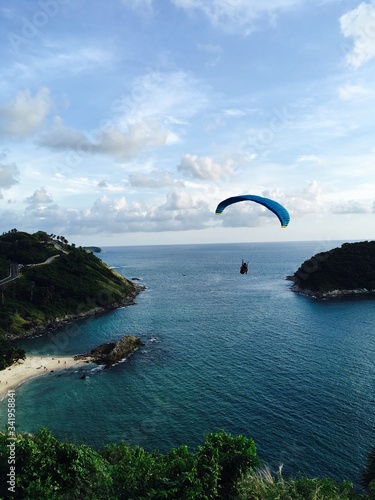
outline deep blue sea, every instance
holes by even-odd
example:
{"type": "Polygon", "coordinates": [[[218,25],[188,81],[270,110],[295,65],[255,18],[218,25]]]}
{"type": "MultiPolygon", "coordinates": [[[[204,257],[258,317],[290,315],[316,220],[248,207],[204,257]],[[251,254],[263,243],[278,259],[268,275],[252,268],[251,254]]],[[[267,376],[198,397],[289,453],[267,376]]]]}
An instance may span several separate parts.
{"type": "MultiPolygon", "coordinates": [[[[42,426],[49,427],[58,437],[99,447],[107,443],[123,440],[130,444],[163,451],[185,444],[194,449],[202,443],[207,433],[223,429],[235,435],[242,434],[255,440],[260,458],[274,470],[282,463],[285,476],[301,472],[311,476],[324,476],[358,483],[368,453],[375,443],[375,302],[369,299],[353,300],[318,301],[293,293],[285,276],[293,273],[303,261],[323,249],[315,242],[271,243],[121,247],[106,248],[98,256],[119,273],[147,287],[136,299],[136,304],[66,326],[48,335],[22,342],[28,352],[56,355],[86,352],[101,343],[119,339],[126,333],[141,337],[145,345],[124,362],[106,370],[83,368],[89,376],[83,381],[75,370],[52,373],[25,383],[16,392],[17,430],[35,432],[42,426]],[[239,268],[242,258],[249,261],[249,275],[240,275],[239,268]]],[[[0,408],[0,418],[5,421],[4,401],[0,408]]],[[[338,247],[342,242],[332,242],[325,249],[338,247]]]]}

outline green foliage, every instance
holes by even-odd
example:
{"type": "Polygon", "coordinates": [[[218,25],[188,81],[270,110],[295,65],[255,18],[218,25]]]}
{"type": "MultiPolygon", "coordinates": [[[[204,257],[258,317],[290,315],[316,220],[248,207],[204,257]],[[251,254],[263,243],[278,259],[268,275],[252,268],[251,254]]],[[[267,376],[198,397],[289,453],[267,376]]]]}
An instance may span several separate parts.
{"type": "Polygon", "coordinates": [[[256,448],[253,440],[242,436],[238,436],[234,438],[222,430],[220,432],[208,434],[204,444],[198,451],[197,462],[199,475],[202,481],[206,486],[206,492],[207,498],[231,498],[235,495],[236,483],[241,475],[250,469],[261,464],[256,455],[256,448]]]}
{"type": "Polygon", "coordinates": [[[351,290],[364,288],[368,290],[375,290],[375,241],[368,242],[349,243],[345,243],[339,248],[317,254],[304,262],[294,275],[294,279],[300,288],[322,293],[337,290],[351,290]]]}
{"type": "Polygon", "coordinates": [[[19,360],[23,360],[26,358],[26,354],[24,350],[11,344],[8,340],[0,337],[0,370],[4,369],[11,365],[19,360]]]}
{"type": "Polygon", "coordinates": [[[276,475],[272,474],[268,467],[252,471],[241,479],[238,485],[238,494],[237,499],[242,500],[342,500],[364,499],[366,496],[353,492],[353,485],[345,480],[340,484],[333,480],[325,478],[319,479],[314,478],[300,477],[285,479],[282,475],[281,467],[276,475]]]}
{"type": "Polygon", "coordinates": [[[375,448],[373,448],[368,455],[367,460],[366,466],[362,474],[362,483],[365,488],[373,492],[375,499],[375,448]]]}
{"type": "MultiPolygon", "coordinates": [[[[16,442],[16,494],[13,498],[26,498],[44,500],[67,498],[85,498],[96,499],[109,498],[109,493],[112,482],[108,463],[99,453],[87,446],[59,442],[47,429],[41,429],[35,436],[29,435],[19,436],[16,442]]],[[[8,455],[6,434],[0,436],[0,458],[2,477],[6,477],[6,459],[8,455]]],[[[5,497],[7,493],[5,480],[0,485],[0,494],[5,497]]]]}
{"type": "Polygon", "coordinates": [[[9,231],[11,232],[3,233],[0,237],[0,257],[3,261],[12,261],[21,264],[28,264],[42,262],[51,256],[57,253],[52,239],[50,239],[46,233],[40,231],[31,235],[27,233],[15,230],[9,231]]]}
{"type": "MultiPolygon", "coordinates": [[[[102,451],[96,451],[88,446],[58,441],[47,429],[42,429],[35,435],[25,434],[16,436],[16,493],[11,497],[44,500],[56,500],[81,498],[111,500],[131,499],[138,500],[150,499],[191,500],[258,500],[355,500],[375,497],[355,492],[351,483],[344,481],[340,484],[328,478],[314,479],[301,476],[285,479],[280,472],[273,476],[267,467],[259,469],[260,462],[256,456],[256,449],[253,440],[242,436],[233,437],[224,431],[207,435],[204,444],[194,453],[185,446],[173,449],[169,453],[149,452],[138,446],[132,448],[124,443],[108,445],[102,451]]],[[[9,441],[6,432],[0,435],[0,475],[5,478],[8,471],[9,441]]],[[[0,483],[0,498],[8,498],[6,480],[0,483]]]]}
{"type": "Polygon", "coordinates": [[[127,295],[136,293],[134,285],[111,269],[93,254],[69,244],[63,236],[48,235],[41,231],[31,235],[14,230],[0,236],[0,271],[5,268],[4,277],[9,276],[9,261],[25,264],[18,278],[0,287],[0,336],[24,336],[31,328],[59,317],[81,313],[97,307],[110,308],[116,303],[120,303],[127,295]],[[45,262],[49,257],[58,255],[51,263],[33,267],[28,264],[45,262]]]}

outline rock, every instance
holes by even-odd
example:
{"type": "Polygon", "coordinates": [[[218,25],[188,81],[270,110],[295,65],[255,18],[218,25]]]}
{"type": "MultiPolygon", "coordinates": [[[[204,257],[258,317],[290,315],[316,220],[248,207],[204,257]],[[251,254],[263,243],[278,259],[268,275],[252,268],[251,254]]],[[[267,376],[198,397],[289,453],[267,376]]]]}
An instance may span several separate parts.
{"type": "Polygon", "coordinates": [[[126,335],[119,341],[102,344],[92,350],[86,354],[75,356],[74,359],[87,360],[98,364],[105,365],[108,367],[121,360],[127,357],[140,346],[143,346],[141,339],[130,335],[126,335]]]}

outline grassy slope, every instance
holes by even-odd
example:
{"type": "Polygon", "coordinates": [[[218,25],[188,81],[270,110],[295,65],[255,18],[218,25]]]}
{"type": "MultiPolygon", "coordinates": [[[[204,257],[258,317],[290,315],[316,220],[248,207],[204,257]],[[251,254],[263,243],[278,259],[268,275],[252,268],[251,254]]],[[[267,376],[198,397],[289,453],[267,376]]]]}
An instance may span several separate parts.
{"type": "Polygon", "coordinates": [[[9,273],[9,259],[24,265],[19,278],[1,287],[2,296],[0,298],[0,334],[16,336],[24,334],[29,328],[68,314],[76,314],[98,307],[110,308],[115,302],[120,302],[126,296],[134,292],[134,285],[124,278],[113,271],[94,255],[66,243],[58,243],[58,248],[54,247],[53,239],[42,233],[36,233],[32,235],[18,232],[14,234],[0,236],[0,268],[5,270],[0,277],[6,277],[9,273]],[[28,268],[26,264],[43,262],[49,257],[57,254],[61,255],[50,264],[28,268]]]}

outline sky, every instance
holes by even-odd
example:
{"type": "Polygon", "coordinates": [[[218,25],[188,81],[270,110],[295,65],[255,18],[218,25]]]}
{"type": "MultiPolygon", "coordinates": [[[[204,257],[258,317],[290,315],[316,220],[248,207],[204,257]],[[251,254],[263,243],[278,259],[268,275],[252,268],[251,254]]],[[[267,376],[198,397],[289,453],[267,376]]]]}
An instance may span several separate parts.
{"type": "Polygon", "coordinates": [[[335,240],[355,241],[375,239],[375,1],[333,0],[161,0],[4,0],[0,7],[0,210],[1,232],[14,228],[32,233],[39,230],[66,237],[70,242],[82,245],[130,245],[291,241],[316,240],[322,249],[335,240]],[[222,199],[243,193],[269,197],[281,203],[290,213],[290,225],[283,230],[275,215],[255,203],[245,202],[230,206],[217,218],[215,208],[222,199]]]}

